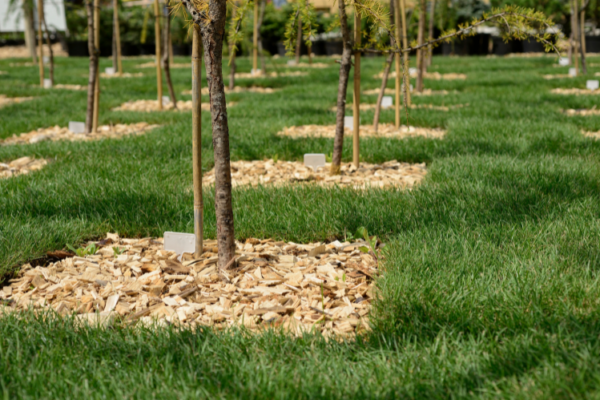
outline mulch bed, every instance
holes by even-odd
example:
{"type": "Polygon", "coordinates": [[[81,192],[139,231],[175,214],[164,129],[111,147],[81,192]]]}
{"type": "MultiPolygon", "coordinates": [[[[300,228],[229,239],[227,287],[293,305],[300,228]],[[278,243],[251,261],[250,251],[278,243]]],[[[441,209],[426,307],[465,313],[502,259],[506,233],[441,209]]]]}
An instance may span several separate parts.
{"type": "MultiPolygon", "coordinates": [[[[422,137],[440,139],[445,136],[446,130],[438,128],[425,128],[409,126],[409,127],[403,125],[398,129],[392,124],[379,124],[377,134],[374,130],[372,125],[360,125],[360,137],[370,137],[391,138],[400,139],[420,136],[422,137]]],[[[308,137],[318,137],[335,138],[335,125],[304,125],[302,126],[294,126],[286,128],[276,134],[280,136],[287,136],[295,138],[308,137]]],[[[352,130],[346,126],[344,133],[347,136],[352,136],[352,130]]]]}
{"type": "MultiPolygon", "coordinates": [[[[0,59],[15,58],[30,58],[30,54],[28,48],[25,46],[0,46],[0,59]]],[[[62,49],[61,43],[56,43],[52,45],[53,53],[55,57],[65,57],[69,55],[62,49]]],[[[48,48],[44,42],[44,55],[48,56],[48,48]]],[[[32,62],[31,65],[35,65],[32,62]]]]}
{"type": "MultiPolygon", "coordinates": [[[[257,86],[245,87],[236,86],[233,90],[229,90],[229,88],[225,87],[225,94],[232,93],[244,93],[248,92],[253,93],[270,94],[274,93],[279,90],[274,88],[262,87],[257,86]]],[[[209,95],[209,87],[204,87],[201,91],[201,95],[209,95]]],[[[191,95],[193,91],[187,90],[182,92],[183,95],[191,95]]]]}
{"type": "Polygon", "coordinates": [[[558,79],[563,79],[574,78],[577,76],[572,76],[568,74],[546,74],[548,75],[543,75],[543,78],[547,80],[558,79]]]}
{"type": "MultiPolygon", "coordinates": [[[[442,74],[438,72],[427,72],[423,75],[425,79],[438,80],[463,80],[467,79],[467,75],[460,73],[450,73],[442,74]]],[[[396,75],[396,71],[390,71],[388,75],[388,79],[395,79],[396,75]]],[[[373,78],[378,79],[383,79],[383,71],[373,76],[373,78]]],[[[414,78],[417,77],[417,73],[411,73],[410,77],[414,78]]]]}
{"type": "MultiPolygon", "coordinates": [[[[468,106],[468,104],[460,104],[445,106],[441,105],[423,104],[411,104],[410,109],[428,109],[440,111],[447,111],[468,106]]],[[[374,110],[376,108],[376,104],[372,104],[360,103],[360,111],[374,110]]],[[[393,105],[388,107],[382,107],[382,110],[395,110],[395,107],[393,105]]],[[[337,107],[335,105],[329,109],[332,111],[337,111],[337,107]]],[[[347,105],[347,109],[351,110],[353,106],[351,103],[347,105]]],[[[400,109],[404,108],[402,104],[400,109]]]]}
{"type": "Polygon", "coordinates": [[[551,90],[551,93],[555,94],[572,95],[600,95],[600,89],[592,90],[587,89],[571,88],[557,88],[551,90]]]}
{"type": "Polygon", "coordinates": [[[286,66],[284,67],[291,68],[315,68],[319,69],[326,68],[334,66],[336,66],[336,64],[332,63],[324,63],[314,62],[311,64],[307,62],[301,62],[297,64],[293,63],[284,65],[286,66]]]}
{"type": "Polygon", "coordinates": [[[70,90],[85,91],[88,89],[87,85],[64,84],[56,84],[54,85],[53,85],[52,89],[59,89],[70,90]]]}
{"type": "Polygon", "coordinates": [[[18,175],[27,174],[32,171],[37,171],[44,167],[48,162],[44,159],[35,159],[31,157],[23,157],[12,161],[8,163],[0,163],[0,179],[13,177],[18,175]]]}
{"type": "Polygon", "coordinates": [[[292,71],[288,72],[278,73],[275,72],[255,74],[249,73],[236,73],[235,76],[236,79],[245,79],[252,78],[256,79],[267,78],[288,77],[292,77],[307,76],[308,74],[307,72],[297,71],[292,71]]]}
{"type": "Polygon", "coordinates": [[[600,109],[597,109],[595,106],[591,109],[569,109],[563,110],[563,113],[567,115],[568,116],[587,116],[600,115],[600,109]]]}
{"type": "MultiPolygon", "coordinates": [[[[411,96],[428,96],[443,95],[447,95],[449,92],[445,90],[438,90],[424,89],[422,93],[411,91],[411,96]]],[[[379,95],[380,89],[379,88],[375,89],[370,89],[363,92],[364,95],[379,95]]],[[[384,92],[385,95],[395,95],[395,88],[386,88],[384,92]]]]}
{"type": "Polygon", "coordinates": [[[0,107],[6,106],[7,105],[19,103],[33,99],[33,97],[8,97],[4,95],[0,94],[0,107]]]}
{"type": "MultiPolygon", "coordinates": [[[[168,67],[174,69],[183,68],[187,68],[191,69],[192,66],[190,61],[190,63],[171,63],[168,67]]],[[[146,62],[135,67],[138,68],[156,68],[156,63],[154,62],[146,62]]]]}
{"type": "Polygon", "coordinates": [[[61,251],[48,253],[56,262],[34,268],[29,264],[23,265],[16,279],[0,290],[0,312],[15,312],[32,308],[36,310],[53,310],[61,315],[76,314],[77,321],[97,325],[110,325],[118,319],[125,324],[140,323],[144,325],[212,326],[219,329],[242,325],[254,332],[267,328],[282,328],[290,334],[299,335],[305,332],[321,332],[326,336],[351,336],[369,329],[369,315],[374,294],[374,278],[378,273],[378,262],[371,248],[367,255],[360,248],[365,246],[364,242],[344,242],[300,244],[256,239],[237,242],[236,261],[229,270],[220,270],[217,266],[216,241],[204,241],[204,252],[198,260],[186,253],[178,262],[178,255],[163,249],[162,238],[124,239],[109,233],[106,239],[95,244],[100,248],[95,255],[80,257],[61,251]]]}
{"type": "MultiPolygon", "coordinates": [[[[137,100],[124,103],[120,106],[112,110],[115,111],[126,111],[149,112],[159,112],[158,104],[158,100],[137,100]]],[[[192,111],[192,100],[187,101],[177,101],[177,111],[192,111]]],[[[162,111],[173,111],[173,103],[169,102],[167,103],[163,103],[163,107],[162,111]]],[[[210,103],[203,102],[200,108],[204,111],[210,111],[210,103]]],[[[231,107],[235,105],[236,101],[227,103],[227,107],[231,107]]]]}
{"type": "MultiPolygon", "coordinates": [[[[395,160],[380,164],[360,163],[358,170],[352,163],[342,163],[340,175],[330,175],[330,163],[314,171],[300,162],[280,161],[275,161],[271,159],[262,161],[236,161],[231,163],[232,186],[285,185],[303,183],[316,184],[324,186],[335,186],[352,187],[358,189],[373,187],[391,187],[410,188],[422,181],[427,173],[425,163],[419,164],[414,164],[399,162],[395,160]]],[[[214,169],[203,175],[203,185],[211,185],[215,183],[214,169]]]]}
{"type": "Polygon", "coordinates": [[[592,138],[598,140],[600,139],[600,131],[595,132],[587,131],[582,131],[582,132],[585,137],[592,138]]]}
{"type": "Polygon", "coordinates": [[[0,145],[25,144],[33,144],[47,140],[54,141],[64,140],[77,141],[84,141],[97,140],[111,138],[119,138],[128,135],[141,135],[154,128],[158,127],[158,125],[151,125],[144,122],[128,124],[105,125],[99,126],[97,133],[83,134],[76,134],[72,132],[66,127],[62,127],[56,126],[47,128],[43,128],[11,137],[4,140],[0,140],[0,145]]]}
{"type": "Polygon", "coordinates": [[[100,74],[101,78],[111,79],[116,78],[125,78],[142,77],[145,75],[141,72],[137,73],[129,73],[125,72],[120,75],[117,73],[113,74],[109,74],[103,73],[100,74]]]}

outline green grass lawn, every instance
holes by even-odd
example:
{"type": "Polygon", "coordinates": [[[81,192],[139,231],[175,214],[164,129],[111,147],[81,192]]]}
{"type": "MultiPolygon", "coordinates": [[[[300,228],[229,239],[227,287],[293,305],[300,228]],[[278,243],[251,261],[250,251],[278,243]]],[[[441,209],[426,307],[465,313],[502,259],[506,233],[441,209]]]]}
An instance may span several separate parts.
{"type": "MultiPolygon", "coordinates": [[[[592,68],[587,78],[544,80],[542,74],[566,73],[567,67],[555,68],[556,58],[470,58],[435,58],[431,71],[467,73],[466,81],[425,81],[427,88],[450,91],[447,96],[413,98],[414,104],[470,104],[447,112],[425,109],[410,110],[410,125],[448,128],[446,139],[362,139],[361,156],[364,162],[402,161],[427,163],[429,172],[423,184],[413,191],[331,189],[308,187],[237,189],[233,192],[236,238],[269,237],[299,242],[339,238],[363,225],[387,244],[372,334],[356,341],[339,343],[316,337],[293,339],[271,332],[256,337],[239,332],[146,331],[118,327],[110,330],[76,329],[71,321],[31,316],[0,318],[0,392],[7,398],[453,398],[600,398],[600,143],[581,135],[581,130],[600,130],[600,116],[565,117],[561,108],[590,108],[599,102],[596,96],[563,96],[549,93],[555,87],[582,87],[600,69],[592,68]]],[[[0,147],[0,163],[27,155],[53,160],[43,171],[0,181],[0,274],[6,277],[19,265],[51,251],[117,230],[124,237],[159,236],[166,230],[193,232],[191,113],[155,113],[115,112],[110,110],[128,100],[155,98],[155,70],[133,68],[149,60],[124,60],[126,72],[145,72],[144,78],[102,80],[101,124],[144,121],[162,125],[144,136],[84,143],[56,142],[0,147]]],[[[299,161],[306,152],[332,153],[333,139],[284,139],[274,134],[287,125],[334,124],[338,67],[309,70],[309,76],[237,81],[240,86],[258,85],[282,88],[274,94],[236,93],[227,97],[238,104],[228,110],[232,160],[273,158],[299,161]]],[[[0,60],[0,94],[36,97],[32,101],[0,108],[0,138],[85,118],[86,92],[37,89],[37,67],[10,67],[11,60],[0,60]]],[[[86,84],[87,60],[57,58],[56,83],[86,84]]],[[[363,58],[363,89],[377,88],[380,82],[372,77],[382,69],[383,58],[363,58]]],[[[208,172],[213,163],[209,113],[203,113],[203,169],[208,172]]],[[[206,235],[215,236],[214,195],[205,191],[206,235]]],[[[191,87],[190,70],[172,70],[177,94],[191,87]]],[[[345,140],[344,161],[351,161],[351,140],[345,140]]],[[[240,72],[250,71],[249,59],[238,59],[240,72]]],[[[394,111],[383,111],[382,122],[393,122],[394,111]]],[[[363,124],[372,122],[373,111],[362,113],[363,124]]],[[[363,96],[364,102],[374,102],[377,96],[363,96]]],[[[283,70],[284,59],[277,59],[278,67],[283,70]]]]}

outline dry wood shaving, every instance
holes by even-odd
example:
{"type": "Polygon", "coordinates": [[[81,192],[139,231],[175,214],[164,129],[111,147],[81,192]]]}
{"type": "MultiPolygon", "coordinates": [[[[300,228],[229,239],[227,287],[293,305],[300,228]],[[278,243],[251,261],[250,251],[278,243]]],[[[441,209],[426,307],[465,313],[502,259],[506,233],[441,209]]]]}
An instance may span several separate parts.
{"type": "Polygon", "coordinates": [[[274,72],[266,73],[236,73],[235,76],[236,79],[242,79],[253,78],[257,79],[264,78],[291,77],[305,76],[309,73],[300,71],[289,71],[291,72],[278,73],[274,72]]]}
{"type": "MultiPolygon", "coordinates": [[[[169,63],[169,68],[175,69],[182,68],[190,68],[190,70],[192,66],[191,63],[171,63],[170,65],[169,63]]],[[[154,62],[146,62],[135,67],[138,68],[156,68],[156,63],[154,62]]],[[[162,68],[162,63],[161,66],[162,68]]]]}
{"type": "Polygon", "coordinates": [[[0,94],[0,107],[7,106],[7,105],[19,103],[33,99],[33,97],[8,97],[4,95],[0,94]]]}
{"type": "Polygon", "coordinates": [[[33,268],[28,263],[22,266],[17,278],[11,280],[10,285],[0,289],[0,312],[16,312],[28,309],[52,310],[63,315],[76,314],[79,321],[100,325],[109,325],[119,316],[124,323],[140,323],[145,325],[212,326],[219,329],[242,325],[252,331],[281,326],[288,334],[299,335],[305,332],[319,332],[328,337],[349,337],[369,329],[369,316],[374,288],[373,278],[378,275],[378,263],[372,250],[367,254],[361,251],[365,242],[341,242],[301,244],[252,239],[236,243],[236,266],[225,271],[217,268],[216,241],[206,239],[202,256],[195,260],[191,254],[184,254],[179,262],[177,254],[163,249],[162,239],[123,239],[114,234],[108,234],[106,239],[97,243],[99,249],[96,254],[83,257],[71,256],[65,252],[55,252],[61,260],[33,268]]]}
{"type": "Polygon", "coordinates": [[[569,109],[563,110],[563,114],[564,113],[568,116],[587,116],[600,115],[600,109],[597,109],[595,105],[592,109],[569,109]]]}
{"type": "Polygon", "coordinates": [[[34,171],[39,170],[44,167],[48,162],[44,159],[36,159],[29,157],[23,157],[12,161],[8,163],[0,163],[0,178],[8,178],[19,175],[29,173],[30,171],[34,171]]]}
{"type": "MultiPolygon", "coordinates": [[[[463,80],[467,79],[467,75],[460,73],[450,73],[442,74],[438,72],[427,72],[423,75],[425,79],[438,80],[463,80]]],[[[395,79],[396,75],[396,71],[393,71],[388,74],[388,79],[395,79]]],[[[383,71],[373,76],[373,78],[378,79],[383,79],[383,71]]],[[[411,73],[410,76],[414,78],[417,77],[417,73],[411,73]]]]}
{"type": "MultiPolygon", "coordinates": [[[[253,86],[249,87],[244,87],[236,86],[233,90],[229,90],[229,88],[225,86],[225,93],[242,93],[249,92],[253,93],[270,94],[275,92],[279,90],[279,89],[270,88],[266,87],[253,86]]],[[[204,87],[201,91],[201,95],[209,95],[209,87],[204,87]]],[[[187,90],[182,92],[183,95],[191,95],[193,91],[187,90]]]]}
{"type": "Polygon", "coordinates": [[[573,95],[599,95],[600,93],[600,89],[592,90],[587,89],[571,88],[558,88],[550,90],[552,91],[550,92],[554,94],[573,95]]]}
{"type": "MultiPolygon", "coordinates": [[[[441,111],[448,111],[451,109],[455,109],[465,107],[469,104],[460,104],[445,106],[436,105],[428,104],[411,104],[409,108],[412,109],[429,109],[441,111]]],[[[372,104],[360,103],[360,111],[373,110],[376,108],[376,104],[372,104]]],[[[381,110],[395,110],[395,107],[393,105],[388,107],[382,107],[381,110]]],[[[337,107],[335,105],[329,109],[332,111],[337,111],[337,107]]],[[[352,104],[347,104],[347,109],[351,110],[353,108],[352,104]]],[[[404,108],[402,104],[400,109],[404,108]]]]}
{"type": "Polygon", "coordinates": [[[111,79],[116,78],[126,78],[141,77],[145,76],[141,72],[137,73],[127,73],[125,72],[120,75],[118,73],[112,74],[107,74],[103,72],[100,76],[103,78],[111,79]]]}
{"type": "MultiPolygon", "coordinates": [[[[330,163],[314,171],[300,162],[294,162],[268,159],[263,161],[236,161],[231,163],[232,186],[252,185],[251,186],[271,184],[278,185],[286,185],[294,183],[313,183],[325,186],[350,186],[357,189],[372,187],[412,187],[422,181],[427,172],[425,163],[419,164],[402,163],[395,160],[380,164],[360,163],[358,170],[352,163],[342,164],[340,175],[330,175],[330,163]]],[[[214,168],[203,176],[203,185],[209,185],[215,184],[214,168]]]]}
{"type": "MultiPolygon", "coordinates": [[[[426,128],[401,125],[399,130],[392,124],[379,124],[377,133],[374,129],[372,125],[360,125],[360,137],[370,137],[393,138],[400,139],[420,136],[430,138],[440,139],[445,136],[446,130],[439,128],[426,128]]],[[[287,136],[295,138],[310,137],[318,137],[335,138],[336,125],[304,125],[302,126],[294,126],[286,128],[282,131],[278,132],[277,135],[282,136],[287,136]]],[[[346,126],[343,133],[347,136],[352,136],[352,130],[346,126]]]]}
{"type": "MultiPolygon", "coordinates": [[[[445,90],[438,90],[424,89],[422,93],[411,91],[411,96],[422,96],[443,95],[447,95],[449,92],[445,90]]],[[[377,88],[379,89],[374,89],[366,90],[362,93],[365,95],[379,95],[381,89],[377,88]]],[[[395,88],[387,88],[383,91],[385,95],[395,95],[395,88]]]]}
{"type": "Polygon", "coordinates": [[[43,128],[11,137],[4,140],[0,140],[0,145],[25,144],[33,144],[47,140],[54,141],[64,140],[77,141],[83,140],[84,141],[97,140],[111,138],[119,138],[128,135],[141,135],[152,129],[156,128],[159,125],[151,125],[145,122],[138,122],[140,123],[128,124],[104,125],[98,127],[97,133],[83,134],[76,134],[72,132],[66,127],[62,127],[56,126],[47,128],[43,128]]]}
{"type": "MultiPolygon", "coordinates": [[[[15,58],[30,58],[31,56],[26,46],[0,46],[0,59],[15,58]]],[[[63,50],[60,43],[56,43],[52,45],[53,55],[56,57],[65,57],[69,54],[63,50]]],[[[48,48],[45,43],[43,47],[45,57],[48,56],[48,48]]]]}
{"type": "MultiPolygon", "coordinates": [[[[158,112],[159,110],[157,100],[137,100],[124,103],[118,107],[113,109],[113,111],[127,111],[150,112],[158,112]]],[[[192,111],[192,100],[187,101],[177,101],[177,111],[192,111]]],[[[167,102],[163,104],[163,111],[173,111],[173,103],[167,102]]],[[[210,103],[203,102],[200,108],[204,111],[210,111],[210,103]]],[[[231,107],[235,105],[236,101],[227,103],[227,107],[231,107]]]]}

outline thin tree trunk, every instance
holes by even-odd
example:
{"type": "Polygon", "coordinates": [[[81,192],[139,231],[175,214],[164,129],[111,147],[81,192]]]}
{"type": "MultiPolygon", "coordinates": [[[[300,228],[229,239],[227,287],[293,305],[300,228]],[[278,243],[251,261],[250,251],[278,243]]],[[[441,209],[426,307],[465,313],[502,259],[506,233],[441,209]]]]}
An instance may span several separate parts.
{"type": "MultiPolygon", "coordinates": [[[[429,21],[429,41],[433,40],[434,32],[434,28],[435,6],[435,0],[431,0],[431,11],[429,21]]],[[[431,66],[432,62],[432,58],[433,46],[428,46],[427,66],[431,66]]]]}
{"type": "Polygon", "coordinates": [[[299,64],[300,60],[301,53],[302,33],[302,21],[300,15],[298,18],[297,36],[296,49],[295,60],[296,64],[299,64]]]}
{"type": "Polygon", "coordinates": [[[54,60],[52,47],[50,37],[50,32],[49,32],[45,18],[45,14],[42,20],[47,39],[47,43],[49,50],[49,77],[51,84],[51,86],[54,86],[54,60]]]}
{"type": "MultiPolygon", "coordinates": [[[[401,75],[402,68],[401,67],[401,57],[404,56],[400,53],[396,53],[394,56],[395,60],[395,71],[396,75],[395,80],[395,127],[399,130],[401,118],[400,117],[401,91],[402,88],[401,83],[402,76],[401,75]]],[[[398,48],[400,48],[401,40],[401,26],[400,9],[398,0],[390,0],[390,9],[394,9],[393,16],[393,23],[395,26],[395,42],[398,48]]],[[[394,41],[390,42],[394,44],[394,41]]]]}
{"type": "MultiPolygon", "coordinates": [[[[424,57],[426,49],[418,49],[417,52],[417,72],[416,91],[420,93],[423,91],[423,79],[426,67],[424,57]]],[[[420,14],[418,28],[418,45],[422,45],[424,42],[425,29],[426,15],[426,0],[420,0],[420,14]]]]}
{"type": "Polygon", "coordinates": [[[382,100],[384,96],[386,87],[388,82],[389,72],[391,68],[392,61],[394,58],[394,54],[392,53],[388,55],[388,56],[385,62],[385,69],[384,69],[382,81],[379,94],[377,99],[374,117],[373,124],[374,130],[376,134],[378,131],[378,125],[380,117],[381,108],[382,100]]]}
{"type": "MultiPolygon", "coordinates": [[[[356,168],[359,168],[360,150],[360,139],[359,141],[360,133],[360,67],[361,55],[360,51],[356,50],[355,49],[354,56],[353,107],[353,163],[356,168]]],[[[361,43],[361,18],[355,7],[354,14],[354,46],[359,47],[361,43]]]]}
{"type": "Polygon", "coordinates": [[[37,59],[35,39],[35,34],[33,12],[32,1],[24,0],[22,6],[24,18],[24,30],[26,46],[29,51],[33,63],[37,63],[37,59]]]}
{"type": "Polygon", "coordinates": [[[123,74],[122,61],[121,45],[120,32],[119,11],[118,6],[118,0],[114,0],[114,27],[115,45],[117,60],[117,65],[115,66],[113,60],[113,66],[120,77],[123,74]]]}
{"type": "Polygon", "coordinates": [[[211,114],[213,133],[215,184],[215,202],[217,226],[217,240],[218,244],[219,268],[224,269],[232,264],[235,256],[234,227],[234,219],[232,207],[232,192],[228,120],[222,70],[222,55],[226,16],[226,1],[222,0],[210,1],[207,20],[201,27],[204,50],[205,65],[210,96],[211,114]]]}
{"type": "MultiPolygon", "coordinates": [[[[410,108],[411,102],[410,82],[409,77],[409,56],[408,52],[403,52],[404,60],[404,92],[405,106],[410,108]]],[[[408,48],[408,41],[407,30],[406,15],[405,0],[400,0],[400,12],[402,23],[402,29],[403,33],[402,44],[404,48],[408,48]]]]}
{"type": "Polygon", "coordinates": [[[203,203],[202,180],[201,157],[201,77],[202,56],[201,53],[202,49],[200,28],[197,24],[193,24],[192,65],[192,127],[193,133],[192,137],[193,167],[194,212],[195,253],[195,257],[199,258],[203,251],[203,203]]]}
{"type": "Polygon", "coordinates": [[[87,100],[86,123],[86,133],[91,133],[93,128],[94,102],[95,83],[98,72],[98,50],[95,46],[94,29],[94,8],[92,0],[87,0],[86,3],[88,18],[88,40],[89,62],[89,68],[88,89],[87,100]]]}
{"type": "Polygon", "coordinates": [[[113,0],[113,24],[112,47],[112,59],[113,69],[116,73],[118,70],[117,42],[118,18],[118,0],[113,0]]]}
{"type": "Polygon", "coordinates": [[[585,7],[582,0],[582,5],[580,13],[580,46],[582,70],[582,74],[587,74],[586,50],[585,39],[585,7]]]}
{"type": "MultiPolygon", "coordinates": [[[[233,91],[235,87],[235,83],[236,61],[236,53],[234,49],[233,43],[229,43],[229,50],[231,55],[229,83],[228,87],[230,91],[233,91]]],[[[235,19],[237,10],[236,4],[234,3],[232,10],[232,21],[235,19]]]]}
{"type": "Polygon", "coordinates": [[[341,172],[341,164],[344,136],[344,122],[346,103],[347,88],[351,66],[352,44],[351,38],[348,26],[345,5],[344,1],[338,1],[341,32],[342,30],[343,50],[342,57],[340,63],[340,69],[337,100],[336,129],[331,169],[330,171],[331,175],[339,175],[341,172]]]}
{"type": "Polygon", "coordinates": [[[262,0],[260,4],[259,16],[257,26],[257,39],[258,53],[260,58],[261,66],[261,70],[262,74],[266,74],[266,67],[263,47],[262,44],[262,37],[260,32],[264,19],[265,10],[266,6],[266,0],[262,0]]]}
{"type": "Polygon", "coordinates": [[[38,24],[38,46],[39,56],[38,63],[39,67],[40,87],[44,89],[44,79],[43,50],[43,35],[42,30],[43,12],[44,14],[43,7],[43,0],[37,0],[38,24]]]}
{"type": "Polygon", "coordinates": [[[156,63],[157,85],[157,91],[158,109],[161,110],[163,109],[163,99],[162,101],[163,94],[162,79],[161,56],[161,44],[160,21],[160,15],[159,4],[158,0],[154,0],[155,27],[155,47],[156,63]]]}
{"type": "Polygon", "coordinates": [[[170,46],[171,41],[170,28],[170,16],[168,6],[164,6],[164,16],[165,22],[163,26],[163,45],[162,66],[164,70],[168,87],[170,99],[173,105],[173,109],[177,109],[177,102],[175,92],[174,90],[170,73],[170,54],[168,50],[170,46]]]}
{"type": "Polygon", "coordinates": [[[100,75],[99,70],[100,44],[100,0],[94,0],[94,46],[96,53],[96,68],[94,90],[93,115],[92,132],[97,132],[99,117],[99,108],[100,90],[99,79],[100,75]]]}
{"type": "Polygon", "coordinates": [[[572,50],[574,60],[574,64],[576,75],[579,75],[579,69],[578,46],[579,41],[578,26],[578,19],[577,0],[571,0],[571,20],[572,24],[573,44],[573,52],[572,50]]]}

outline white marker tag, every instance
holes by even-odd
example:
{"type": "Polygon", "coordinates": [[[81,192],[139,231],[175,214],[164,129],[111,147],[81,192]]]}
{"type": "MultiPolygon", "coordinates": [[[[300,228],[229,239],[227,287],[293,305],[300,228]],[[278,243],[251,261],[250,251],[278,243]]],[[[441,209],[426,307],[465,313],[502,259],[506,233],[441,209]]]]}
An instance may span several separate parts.
{"type": "Polygon", "coordinates": [[[43,64],[48,64],[49,62],[49,56],[44,56],[43,59],[43,64]]]}
{"type": "Polygon", "coordinates": [[[304,166],[312,168],[315,173],[317,169],[321,167],[324,167],[326,163],[326,159],[324,154],[305,154],[304,157],[304,166]]]}
{"type": "Polygon", "coordinates": [[[195,234],[172,232],[164,232],[164,250],[168,251],[172,251],[180,255],[184,253],[195,253],[195,234]]]}
{"type": "Polygon", "coordinates": [[[599,87],[599,81],[597,80],[587,80],[586,85],[587,89],[592,90],[597,90],[599,87]]]}
{"type": "Polygon", "coordinates": [[[414,75],[418,73],[417,68],[409,68],[409,73],[410,75],[414,75]]]}
{"type": "Polygon", "coordinates": [[[114,67],[107,67],[109,68],[105,68],[105,73],[108,75],[113,75],[115,74],[115,70],[114,67]]]}
{"type": "Polygon", "coordinates": [[[49,89],[52,88],[52,81],[49,79],[44,79],[44,87],[45,89],[49,89]]]}
{"type": "Polygon", "coordinates": [[[70,131],[75,134],[83,134],[85,131],[85,123],[83,122],[78,122],[70,121],[68,127],[69,131],[70,131]]]}
{"type": "Polygon", "coordinates": [[[163,104],[171,103],[170,102],[170,97],[168,96],[162,96],[162,100],[163,104]]]}
{"type": "Polygon", "coordinates": [[[573,77],[577,76],[577,72],[576,68],[569,68],[568,76],[573,77]]]}
{"type": "Polygon", "coordinates": [[[558,62],[560,66],[566,66],[570,65],[570,61],[569,58],[568,58],[563,57],[559,58],[558,62]]]}
{"type": "Polygon", "coordinates": [[[393,98],[390,96],[383,96],[382,98],[381,107],[385,109],[385,108],[389,108],[393,106],[393,98]]]}
{"type": "Polygon", "coordinates": [[[353,130],[353,116],[345,116],[344,119],[344,128],[349,128],[352,132],[353,130]]]}

